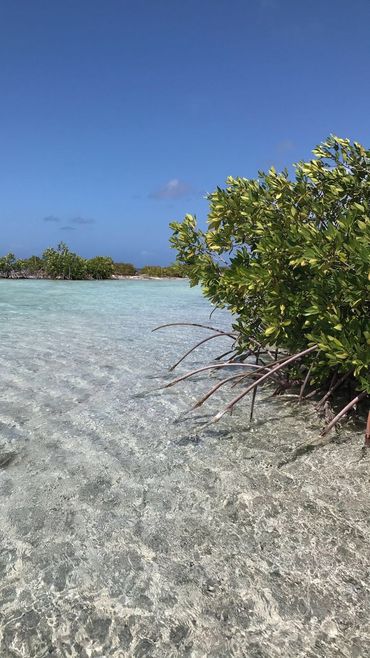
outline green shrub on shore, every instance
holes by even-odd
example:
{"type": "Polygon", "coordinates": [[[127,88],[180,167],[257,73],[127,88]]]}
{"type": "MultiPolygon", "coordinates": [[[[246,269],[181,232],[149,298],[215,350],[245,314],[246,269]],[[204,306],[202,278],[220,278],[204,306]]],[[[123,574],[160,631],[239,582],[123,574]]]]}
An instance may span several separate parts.
{"type": "Polygon", "coordinates": [[[137,271],[134,265],[130,263],[114,263],[114,274],[122,276],[134,276],[137,272],[137,271]]]}
{"type": "Polygon", "coordinates": [[[56,249],[52,248],[48,248],[43,254],[42,258],[43,262],[43,271],[49,276],[53,278],[59,278],[73,280],[86,278],[87,272],[87,263],[83,258],[73,252],[70,251],[67,245],[63,242],[58,244],[56,249]]]}
{"type": "Polygon", "coordinates": [[[16,263],[16,268],[19,272],[23,272],[32,275],[36,275],[42,271],[43,267],[43,260],[39,257],[34,255],[27,259],[18,259],[16,263]]]}
{"type": "Polygon", "coordinates": [[[114,265],[113,260],[109,257],[98,256],[93,258],[86,261],[86,272],[94,279],[110,279],[114,271],[114,265]]]}
{"type": "Polygon", "coordinates": [[[5,278],[9,277],[13,270],[17,269],[17,262],[14,254],[12,253],[8,253],[7,255],[0,258],[0,275],[4,276],[5,278]]]}
{"type": "Polygon", "coordinates": [[[140,269],[140,274],[142,275],[156,277],[164,277],[168,276],[164,267],[155,265],[151,266],[147,265],[140,269]]]}
{"type": "Polygon", "coordinates": [[[146,276],[150,276],[162,278],[169,277],[180,278],[184,278],[188,276],[189,268],[185,264],[179,263],[175,263],[165,267],[161,266],[145,266],[140,270],[140,274],[142,274],[146,276]]]}
{"type": "Polygon", "coordinates": [[[292,382],[303,379],[306,387],[324,388],[344,377],[363,399],[370,390],[370,152],[357,143],[332,136],[313,151],[315,157],[311,161],[297,163],[294,180],[290,179],[286,170],[279,174],[273,167],[266,173],[260,171],[257,179],[228,178],[226,188],[217,188],[209,197],[210,207],[207,230],[203,232],[197,226],[195,217],[187,215],[182,223],[172,222],[172,245],[177,249],[179,262],[189,266],[191,284],[202,284],[204,293],[216,306],[229,309],[234,315],[234,330],[237,335],[236,353],[243,354],[259,345],[261,349],[275,348],[293,354],[312,348],[309,354],[293,364],[288,377],[292,382]]]}
{"type": "Polygon", "coordinates": [[[163,277],[184,277],[188,275],[188,267],[176,262],[168,267],[156,266],[145,266],[142,270],[138,270],[133,264],[120,262],[116,264],[110,257],[98,256],[90,259],[86,259],[71,251],[65,243],[61,242],[54,248],[49,248],[45,250],[41,258],[37,256],[32,256],[27,259],[16,259],[15,255],[10,253],[0,258],[0,278],[14,278],[33,277],[74,280],[95,279],[108,279],[115,275],[122,276],[133,276],[140,273],[146,276],[163,277]]]}

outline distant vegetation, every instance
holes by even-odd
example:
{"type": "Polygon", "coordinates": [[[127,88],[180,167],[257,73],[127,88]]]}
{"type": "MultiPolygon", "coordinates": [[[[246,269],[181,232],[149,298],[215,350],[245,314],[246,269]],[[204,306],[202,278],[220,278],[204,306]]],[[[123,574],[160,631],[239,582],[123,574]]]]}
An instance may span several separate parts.
{"type": "Polygon", "coordinates": [[[143,275],[157,277],[174,277],[183,278],[188,276],[190,268],[186,265],[178,263],[165,267],[159,266],[152,266],[148,265],[143,267],[139,272],[143,275]]]}
{"type": "Polygon", "coordinates": [[[139,275],[159,277],[186,277],[188,268],[180,264],[171,265],[167,267],[155,266],[146,266],[140,270],[130,263],[115,263],[110,257],[102,256],[86,259],[71,251],[65,243],[61,241],[56,248],[47,248],[41,256],[32,256],[27,259],[17,259],[12,252],[0,258],[0,278],[25,278],[29,277],[74,280],[94,279],[99,280],[108,279],[114,276],[130,276],[139,275]]]}
{"type": "Polygon", "coordinates": [[[114,263],[114,274],[124,276],[132,276],[137,274],[137,270],[133,264],[129,263],[123,263],[119,262],[121,263],[114,263]]]}

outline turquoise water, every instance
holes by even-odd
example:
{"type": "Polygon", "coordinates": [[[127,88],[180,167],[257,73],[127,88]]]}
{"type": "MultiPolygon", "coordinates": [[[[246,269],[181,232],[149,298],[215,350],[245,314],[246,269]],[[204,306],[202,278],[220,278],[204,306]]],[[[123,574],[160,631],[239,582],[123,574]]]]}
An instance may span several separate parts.
{"type": "MultiPolygon", "coordinates": [[[[64,282],[34,281],[0,281],[0,363],[3,385],[6,391],[6,403],[2,418],[22,433],[24,424],[49,424],[53,431],[55,419],[48,414],[79,413],[89,407],[94,414],[108,411],[113,401],[120,400],[121,404],[131,405],[129,393],[136,393],[156,386],[149,380],[156,375],[165,373],[167,368],[195,338],[205,336],[204,332],[179,329],[152,334],[151,330],[160,323],[174,321],[208,321],[210,308],[197,289],[190,289],[186,282],[165,281],[64,282]]],[[[201,353],[206,356],[207,347],[201,353]]]]}
{"type": "MultiPolygon", "coordinates": [[[[319,423],[308,407],[298,412],[292,401],[271,399],[267,392],[258,397],[255,423],[248,425],[248,403],[234,415],[200,433],[199,428],[219,407],[216,399],[192,418],[183,415],[196,398],[216,381],[207,373],[190,383],[164,391],[158,389],[172,377],[167,368],[206,332],[181,328],[150,333],[158,323],[186,321],[209,323],[210,307],[197,289],[190,289],[185,281],[122,281],[94,282],[0,281],[0,591],[0,654],[2,658],[60,656],[89,658],[243,656],[257,657],[338,655],[328,653],[323,636],[343,637],[333,618],[352,619],[353,641],[356,624],[370,615],[362,608],[354,612],[353,594],[346,584],[344,573],[355,583],[363,574],[366,551],[368,478],[366,460],[359,462],[356,451],[360,435],[352,432],[353,441],[324,449],[279,469],[280,460],[297,444],[317,435],[319,423]]],[[[224,339],[203,345],[179,371],[201,365],[230,344],[224,339]]],[[[217,311],[210,322],[216,326],[229,327],[229,315],[217,311]]]]}

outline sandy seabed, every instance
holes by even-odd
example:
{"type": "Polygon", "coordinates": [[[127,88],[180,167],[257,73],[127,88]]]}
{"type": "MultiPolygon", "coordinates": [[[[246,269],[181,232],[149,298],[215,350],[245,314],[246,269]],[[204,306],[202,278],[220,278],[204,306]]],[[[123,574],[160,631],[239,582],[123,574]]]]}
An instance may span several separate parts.
{"type": "MultiPolygon", "coordinates": [[[[349,424],[334,443],[290,461],[293,448],[318,434],[319,424],[309,405],[300,410],[290,399],[270,399],[266,391],[259,395],[254,424],[247,425],[248,406],[215,426],[196,433],[216,405],[215,401],[190,420],[179,416],[214,380],[207,375],[190,384],[164,391],[153,390],[170,379],[166,368],[202,333],[189,334],[179,327],[173,332],[150,335],[150,329],[163,320],[207,320],[209,309],[196,290],[189,291],[184,282],[139,282],[0,282],[0,366],[2,389],[0,404],[0,658],[80,657],[85,658],[245,657],[250,658],[321,657],[361,658],[370,655],[370,458],[360,452],[364,434],[349,424]]],[[[212,352],[205,349],[190,365],[198,365],[212,352]]]]}

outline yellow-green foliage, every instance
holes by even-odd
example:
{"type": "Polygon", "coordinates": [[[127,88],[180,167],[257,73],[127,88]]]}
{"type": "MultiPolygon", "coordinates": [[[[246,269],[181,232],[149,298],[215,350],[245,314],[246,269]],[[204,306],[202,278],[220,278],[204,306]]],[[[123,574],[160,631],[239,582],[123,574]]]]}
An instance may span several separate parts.
{"type": "Polygon", "coordinates": [[[113,260],[109,257],[97,256],[93,258],[86,261],[86,270],[88,275],[95,279],[107,279],[111,277],[114,271],[114,267],[113,260]]]}
{"type": "Polygon", "coordinates": [[[45,250],[42,257],[43,261],[43,269],[47,275],[52,278],[75,279],[81,279],[86,278],[86,260],[73,252],[70,251],[68,247],[64,242],[60,242],[55,250],[53,247],[45,250]]]}
{"type": "Polygon", "coordinates": [[[187,215],[182,223],[172,223],[172,244],[177,249],[179,261],[191,266],[191,282],[202,284],[205,295],[216,305],[229,308],[236,316],[235,324],[246,346],[251,335],[265,345],[271,343],[295,353],[313,344],[318,344],[319,354],[312,357],[312,376],[314,381],[321,381],[328,376],[328,367],[347,372],[353,369],[360,390],[370,391],[369,371],[370,361],[370,152],[357,143],[332,136],[314,150],[314,160],[297,164],[294,181],[290,179],[286,170],[278,174],[273,167],[266,173],[260,171],[257,179],[228,178],[226,188],[218,188],[209,196],[210,208],[207,231],[203,232],[197,228],[195,216],[187,215]]]}
{"type": "Polygon", "coordinates": [[[134,265],[130,263],[122,263],[124,262],[117,263],[115,262],[113,267],[114,271],[114,274],[124,276],[134,276],[137,272],[137,271],[134,265]]]}

